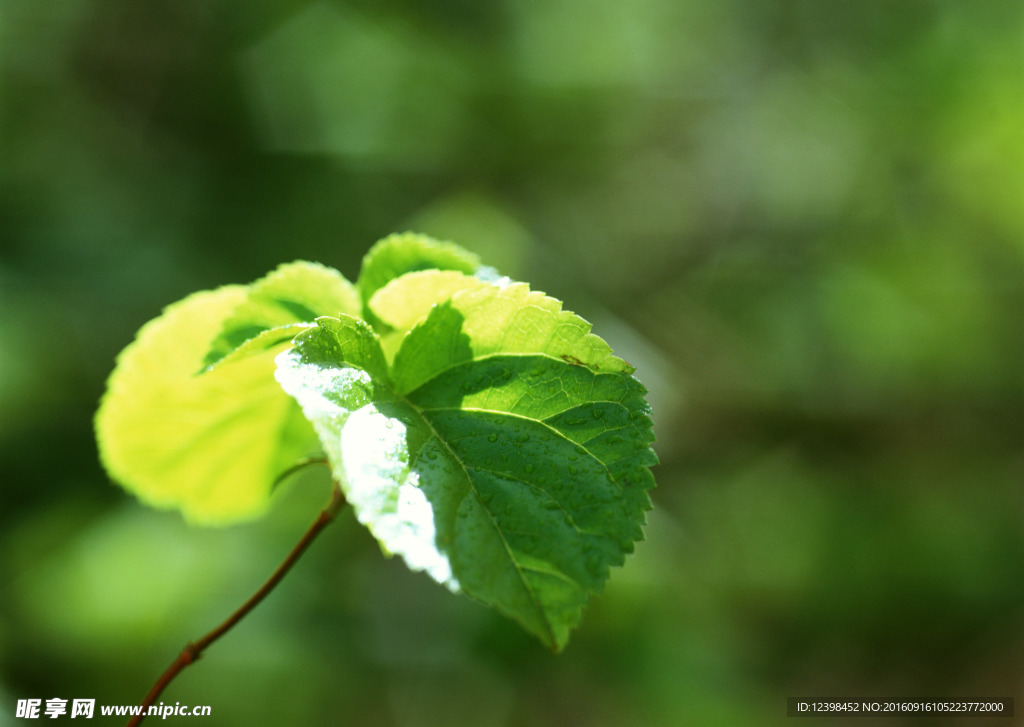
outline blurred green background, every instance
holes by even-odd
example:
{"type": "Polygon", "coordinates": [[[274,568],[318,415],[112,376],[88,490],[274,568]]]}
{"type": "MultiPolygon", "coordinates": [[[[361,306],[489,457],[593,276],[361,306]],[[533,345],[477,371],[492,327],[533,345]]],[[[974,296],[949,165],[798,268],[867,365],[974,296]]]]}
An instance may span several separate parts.
{"type": "MultiPolygon", "coordinates": [[[[979,699],[1024,695],[1024,4],[1015,0],[709,1],[681,0],[407,1],[0,0],[0,725],[13,724],[17,698],[95,698],[100,705],[137,702],[178,651],[237,607],[280,560],[326,500],[327,482],[315,472],[294,481],[266,521],[222,530],[189,529],[176,514],[149,511],[109,482],[98,466],[90,421],[116,353],[165,305],[197,289],[253,280],[285,260],[313,258],[355,277],[363,252],[386,233],[411,229],[463,243],[504,273],[564,300],[639,369],[654,408],[661,464],[645,541],[594,601],[565,653],[555,657],[505,619],[386,559],[349,514],[340,517],[272,597],[170,687],[163,701],[212,705],[211,725],[786,725],[786,697],[979,699]]],[[[903,718],[875,724],[945,724],[941,719],[903,718]]]]}

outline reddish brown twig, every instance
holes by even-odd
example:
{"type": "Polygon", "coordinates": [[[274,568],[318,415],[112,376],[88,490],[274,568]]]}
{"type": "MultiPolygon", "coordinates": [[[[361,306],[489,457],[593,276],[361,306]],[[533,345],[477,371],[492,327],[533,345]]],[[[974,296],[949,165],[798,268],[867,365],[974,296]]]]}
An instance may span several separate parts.
{"type": "Polygon", "coordinates": [[[142,722],[150,708],[163,691],[184,668],[200,658],[205,649],[231,629],[266,597],[289,571],[324,528],[330,523],[346,503],[339,487],[335,484],[332,493],[332,499],[291,551],[265,583],[239,608],[222,623],[197,641],[188,643],[174,661],[155,683],[142,702],[140,713],[129,721],[127,727],[135,727],[142,722]]]}

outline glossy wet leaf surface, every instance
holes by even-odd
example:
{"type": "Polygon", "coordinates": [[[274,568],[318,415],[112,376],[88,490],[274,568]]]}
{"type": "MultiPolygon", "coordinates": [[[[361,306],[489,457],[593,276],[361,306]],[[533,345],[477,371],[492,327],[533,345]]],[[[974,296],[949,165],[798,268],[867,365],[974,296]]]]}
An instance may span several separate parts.
{"type": "Polygon", "coordinates": [[[373,533],[386,553],[399,554],[411,568],[511,616],[553,650],[563,649],[591,594],[600,592],[612,566],[621,564],[641,536],[655,458],[645,389],[582,318],[563,310],[559,301],[497,275],[461,248],[407,233],[386,238],[367,254],[357,287],[332,268],[300,261],[283,265],[256,283],[198,293],[174,305],[144,327],[119,358],[95,421],[102,458],[111,476],[150,505],[179,508],[190,521],[216,525],[260,515],[268,505],[276,478],[303,456],[322,451],[357,518],[373,533]]]}
{"type": "Polygon", "coordinates": [[[313,421],[349,502],[386,551],[401,555],[411,567],[508,614],[555,650],[563,647],[590,594],[600,591],[612,565],[620,565],[640,536],[655,457],[649,445],[653,438],[642,386],[579,317],[562,311],[557,301],[529,291],[524,285],[501,287],[485,284],[459,292],[430,312],[406,337],[389,372],[383,375],[376,333],[356,319],[322,319],[278,357],[278,379],[313,421]]]}

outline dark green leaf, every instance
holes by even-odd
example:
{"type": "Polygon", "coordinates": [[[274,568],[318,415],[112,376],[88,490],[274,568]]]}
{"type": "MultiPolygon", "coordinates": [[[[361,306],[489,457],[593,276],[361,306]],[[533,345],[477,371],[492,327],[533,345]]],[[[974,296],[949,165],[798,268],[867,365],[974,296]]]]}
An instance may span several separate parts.
{"type": "MultiPolygon", "coordinates": [[[[349,502],[386,551],[402,555],[412,568],[422,570],[449,587],[502,610],[554,649],[562,649],[590,594],[601,590],[611,565],[619,565],[639,538],[653,478],[648,468],[657,461],[649,445],[653,438],[644,388],[583,319],[562,310],[559,303],[520,284],[503,287],[480,283],[435,306],[409,333],[385,376],[377,335],[355,319],[323,319],[278,358],[278,379],[315,425],[349,502]]],[[[408,276],[414,289],[423,283],[408,276]]]]}

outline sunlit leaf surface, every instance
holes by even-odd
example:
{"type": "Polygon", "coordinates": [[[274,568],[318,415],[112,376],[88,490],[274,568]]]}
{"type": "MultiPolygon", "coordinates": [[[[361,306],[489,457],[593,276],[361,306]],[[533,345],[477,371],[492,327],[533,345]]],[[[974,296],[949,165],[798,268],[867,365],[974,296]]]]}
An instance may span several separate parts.
{"type": "Polygon", "coordinates": [[[179,508],[189,520],[200,523],[224,523],[257,516],[266,510],[274,477],[309,450],[313,436],[307,420],[273,380],[273,359],[280,346],[224,364],[205,374],[197,375],[207,350],[228,316],[247,299],[245,287],[231,286],[195,294],[167,308],[162,315],[142,328],[135,341],[121,353],[96,417],[97,438],[103,463],[113,478],[144,501],[158,507],[179,508]]]}
{"type": "Polygon", "coordinates": [[[437,241],[418,234],[405,233],[392,235],[378,242],[364,257],[358,281],[358,287],[364,303],[368,303],[374,293],[392,280],[406,273],[429,269],[451,270],[472,275],[480,266],[479,258],[465,249],[451,243],[437,241]]]}
{"type": "Polygon", "coordinates": [[[266,509],[276,477],[317,445],[310,425],[297,406],[274,381],[274,357],[318,315],[357,312],[361,306],[355,288],[336,270],[314,263],[299,261],[282,265],[253,284],[197,293],[171,306],[141,329],[135,341],[121,353],[96,417],[97,438],[103,461],[112,477],[143,500],[158,507],[178,507],[190,521],[208,524],[226,523],[258,516],[266,509]]]}
{"type": "Polygon", "coordinates": [[[356,288],[336,270],[319,264],[305,261],[295,261],[280,266],[263,278],[248,286],[246,298],[224,322],[222,328],[205,357],[205,364],[214,364],[247,341],[265,331],[299,322],[308,322],[320,315],[359,314],[360,302],[356,288]]]}
{"type": "Polygon", "coordinates": [[[146,325],[120,356],[96,419],[102,458],[112,476],[148,504],[178,508],[193,522],[222,523],[257,516],[267,507],[275,479],[304,455],[322,449],[358,520],[370,529],[386,553],[400,554],[409,566],[512,617],[554,650],[563,648],[587,601],[641,537],[655,458],[645,389],[582,318],[563,310],[559,301],[497,276],[460,248],[411,234],[387,237],[366,255],[358,290],[335,270],[303,261],[284,265],[256,283],[194,294],[146,325]]]}
{"type": "Polygon", "coordinates": [[[386,551],[400,554],[413,569],[422,570],[452,589],[501,609],[555,650],[563,647],[589,596],[603,587],[610,565],[619,565],[639,538],[653,480],[648,467],[656,462],[644,389],[581,318],[560,309],[560,303],[520,285],[501,287],[481,283],[439,304],[409,333],[388,372],[374,331],[356,318],[322,319],[278,357],[277,378],[313,422],[349,502],[386,551]]]}

